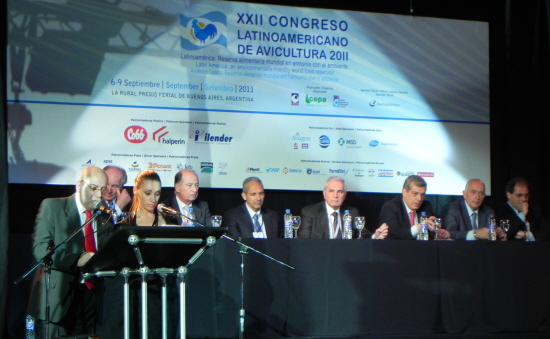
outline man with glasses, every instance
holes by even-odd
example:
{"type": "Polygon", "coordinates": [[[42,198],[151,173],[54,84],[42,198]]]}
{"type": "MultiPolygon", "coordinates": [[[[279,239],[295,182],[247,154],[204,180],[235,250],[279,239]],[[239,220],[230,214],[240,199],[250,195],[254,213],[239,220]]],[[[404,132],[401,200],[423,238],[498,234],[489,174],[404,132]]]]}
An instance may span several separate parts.
{"type": "Polygon", "coordinates": [[[127,176],[126,171],[122,168],[114,165],[110,165],[103,168],[108,177],[108,184],[102,198],[106,201],[110,209],[116,212],[114,216],[115,218],[114,223],[121,220],[122,210],[133,200],[125,188],[123,188],[127,181],[127,176]]]}
{"type": "MultiPolygon", "coordinates": [[[[488,224],[489,216],[495,216],[493,209],[483,204],[486,195],[484,182],[478,179],[470,179],[467,183],[463,192],[463,196],[450,204],[449,211],[443,223],[443,227],[450,232],[452,238],[456,240],[485,240],[489,239],[489,231],[488,224]]],[[[496,231],[499,238],[505,236],[500,226],[496,231]]]]}
{"type": "MultiPolygon", "coordinates": [[[[50,316],[49,333],[51,337],[57,337],[63,335],[76,335],[88,333],[94,333],[96,324],[96,302],[95,287],[91,282],[82,283],[79,268],[87,262],[106,240],[113,230],[113,225],[110,219],[110,215],[101,215],[80,231],[52,256],[52,266],[50,282],[50,316]]],[[[49,249],[61,243],[77,230],[88,220],[92,219],[94,209],[101,200],[108,181],[106,173],[98,167],[87,167],[82,171],[76,184],[76,193],[68,197],[45,199],[42,203],[35,222],[35,230],[33,236],[33,254],[36,260],[40,260],[48,253],[49,249]]],[[[46,307],[45,275],[42,266],[37,269],[29,305],[28,313],[36,318],[37,339],[43,337],[46,307]]]]}
{"type": "Polygon", "coordinates": [[[529,203],[529,184],[525,178],[517,177],[510,180],[507,184],[506,188],[507,202],[501,206],[497,212],[497,216],[499,220],[506,219],[510,221],[510,228],[508,232],[508,240],[536,241],[541,240],[550,240],[550,226],[539,211],[533,208],[529,203]]]}
{"type": "MultiPolygon", "coordinates": [[[[401,239],[412,240],[416,239],[420,231],[420,218],[421,212],[425,212],[428,219],[428,226],[431,232],[434,230],[434,220],[432,207],[430,202],[424,200],[427,188],[427,183],[423,178],[417,175],[410,175],[405,181],[402,190],[402,196],[397,197],[387,202],[382,206],[379,218],[379,223],[387,224],[388,228],[388,237],[391,239],[401,239]]],[[[439,239],[447,239],[451,236],[447,230],[440,229],[437,235],[439,239]]]]}

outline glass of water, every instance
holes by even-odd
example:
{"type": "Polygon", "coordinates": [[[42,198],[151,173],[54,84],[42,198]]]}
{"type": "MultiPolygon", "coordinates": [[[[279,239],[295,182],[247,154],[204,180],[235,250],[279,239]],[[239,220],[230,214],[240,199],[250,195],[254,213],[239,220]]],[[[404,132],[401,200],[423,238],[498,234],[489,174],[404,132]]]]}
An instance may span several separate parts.
{"type": "Polygon", "coordinates": [[[297,238],[297,232],[301,224],[301,216],[292,216],[292,227],[294,231],[294,238],[297,238]]]}
{"type": "Polygon", "coordinates": [[[218,215],[212,215],[211,218],[212,223],[212,227],[220,227],[222,222],[222,216],[218,215]]]}
{"type": "Polygon", "coordinates": [[[434,231],[435,233],[434,240],[437,240],[438,238],[438,232],[441,228],[442,224],[442,222],[441,218],[435,218],[434,221],[434,231]]]}
{"type": "Polygon", "coordinates": [[[358,238],[356,239],[360,239],[362,238],[361,233],[365,225],[365,217],[363,216],[356,216],[354,220],[354,225],[355,227],[358,231],[358,238]]]}

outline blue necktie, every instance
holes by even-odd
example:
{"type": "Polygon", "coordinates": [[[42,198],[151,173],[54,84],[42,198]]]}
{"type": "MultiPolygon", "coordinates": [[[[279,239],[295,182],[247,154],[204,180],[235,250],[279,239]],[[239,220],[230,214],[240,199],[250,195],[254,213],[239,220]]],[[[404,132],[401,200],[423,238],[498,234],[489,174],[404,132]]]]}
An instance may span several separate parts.
{"type": "Polygon", "coordinates": [[[336,239],[341,239],[341,232],[339,227],[338,216],[338,212],[334,212],[332,213],[333,219],[333,238],[336,239]]]}
{"type": "Polygon", "coordinates": [[[260,215],[256,214],[253,216],[254,232],[261,232],[261,226],[259,222],[259,216],[260,215]]]}

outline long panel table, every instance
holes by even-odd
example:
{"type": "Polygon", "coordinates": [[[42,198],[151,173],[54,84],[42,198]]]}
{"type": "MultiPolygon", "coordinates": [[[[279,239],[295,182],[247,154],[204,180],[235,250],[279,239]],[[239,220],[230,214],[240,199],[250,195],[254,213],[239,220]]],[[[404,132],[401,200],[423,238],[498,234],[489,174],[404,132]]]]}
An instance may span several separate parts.
{"type": "MultiPolygon", "coordinates": [[[[534,332],[542,333],[550,331],[550,243],[429,241],[430,242],[405,241],[290,239],[256,240],[251,238],[244,243],[297,268],[293,271],[251,252],[245,256],[245,337],[292,337],[421,334],[447,333],[452,334],[534,332]]],[[[221,238],[217,244],[204,255],[191,267],[187,279],[187,333],[189,337],[225,338],[238,336],[238,313],[240,305],[240,272],[241,258],[237,244],[221,238]]]]}

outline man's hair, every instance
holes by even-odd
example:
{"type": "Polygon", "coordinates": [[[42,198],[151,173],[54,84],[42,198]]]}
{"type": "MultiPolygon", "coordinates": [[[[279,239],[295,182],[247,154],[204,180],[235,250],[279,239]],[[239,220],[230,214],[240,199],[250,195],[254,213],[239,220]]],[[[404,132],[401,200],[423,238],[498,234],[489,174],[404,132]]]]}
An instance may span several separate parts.
{"type": "Polygon", "coordinates": [[[408,177],[407,177],[402,187],[408,191],[411,190],[412,186],[411,188],[412,184],[413,184],[418,187],[426,187],[427,185],[426,181],[421,177],[417,175],[412,175],[408,177]]]}
{"type": "Polygon", "coordinates": [[[338,181],[343,183],[344,185],[344,191],[347,192],[347,186],[345,181],[342,177],[338,176],[330,176],[326,181],[324,186],[324,190],[326,190],[329,182],[338,181]]]}
{"type": "Polygon", "coordinates": [[[527,180],[525,178],[519,177],[515,177],[508,182],[506,186],[506,192],[513,194],[515,187],[517,184],[524,185],[528,188],[529,188],[529,184],[527,180]]]}
{"type": "Polygon", "coordinates": [[[196,172],[193,170],[188,169],[184,169],[177,172],[175,176],[174,185],[177,184],[182,181],[184,171],[188,171],[194,173],[196,176],[196,172]]]}
{"type": "Polygon", "coordinates": [[[468,180],[465,186],[465,191],[467,191],[470,184],[475,181],[479,181],[483,183],[484,185],[484,182],[482,180],[475,178],[468,180]]]}
{"type": "Polygon", "coordinates": [[[127,174],[124,168],[114,165],[108,165],[103,168],[103,171],[106,171],[110,169],[116,169],[120,171],[122,173],[121,186],[124,186],[127,182],[127,174]]]}
{"type": "Polygon", "coordinates": [[[248,183],[252,182],[256,182],[262,185],[263,187],[263,184],[260,178],[256,177],[247,177],[243,182],[243,192],[246,193],[247,191],[247,187],[248,183]]]}

